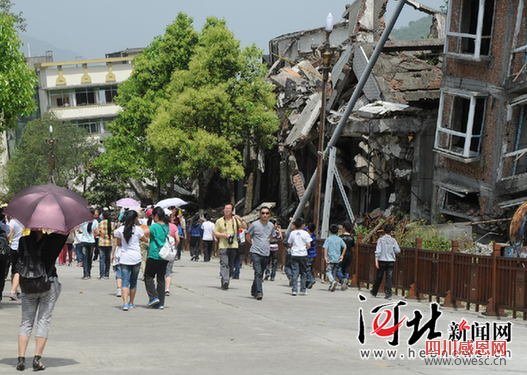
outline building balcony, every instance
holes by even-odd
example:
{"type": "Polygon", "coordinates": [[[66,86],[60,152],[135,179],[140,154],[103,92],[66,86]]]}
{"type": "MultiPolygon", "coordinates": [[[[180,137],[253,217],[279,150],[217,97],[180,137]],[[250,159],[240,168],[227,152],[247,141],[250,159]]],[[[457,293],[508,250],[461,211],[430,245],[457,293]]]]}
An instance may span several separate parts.
{"type": "Polygon", "coordinates": [[[49,112],[53,114],[58,120],[65,121],[71,121],[75,120],[97,118],[116,117],[121,110],[120,106],[113,104],[108,105],[98,105],[80,106],[74,107],[52,108],[49,112]]]}

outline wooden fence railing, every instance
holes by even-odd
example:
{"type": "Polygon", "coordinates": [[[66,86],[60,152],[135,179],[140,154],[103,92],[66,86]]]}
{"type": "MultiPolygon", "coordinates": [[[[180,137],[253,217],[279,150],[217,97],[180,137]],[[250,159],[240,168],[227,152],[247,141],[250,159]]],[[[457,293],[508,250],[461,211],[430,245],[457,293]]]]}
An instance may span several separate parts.
{"type": "MultiPolygon", "coordinates": [[[[457,241],[452,241],[451,251],[435,251],[422,249],[422,241],[417,238],[415,248],[402,248],[394,269],[393,286],[395,294],[411,299],[416,299],[441,302],[445,307],[460,307],[462,302],[467,310],[473,306],[477,312],[483,305],[486,309],[483,313],[490,316],[504,316],[504,309],[511,310],[515,319],[518,312],[523,312],[523,319],[527,321],[527,258],[509,258],[501,256],[501,249],[496,245],[491,256],[459,253],[457,241]]],[[[351,285],[360,289],[371,287],[375,278],[376,270],[374,264],[375,244],[362,244],[359,238],[354,248],[352,262],[349,272],[351,276],[351,285]]],[[[319,242],[318,254],[313,264],[313,270],[316,277],[325,278],[325,264],[321,242],[319,242]]],[[[279,251],[279,265],[283,268],[286,258],[286,248],[280,244],[279,251]]]]}

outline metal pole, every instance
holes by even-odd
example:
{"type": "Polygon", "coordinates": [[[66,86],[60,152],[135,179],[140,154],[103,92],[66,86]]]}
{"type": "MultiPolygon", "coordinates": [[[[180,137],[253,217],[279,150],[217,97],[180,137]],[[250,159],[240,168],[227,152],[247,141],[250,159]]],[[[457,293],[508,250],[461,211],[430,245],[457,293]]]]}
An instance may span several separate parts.
{"type": "MultiPolygon", "coordinates": [[[[378,59],[391,32],[406,2],[405,0],[398,0],[398,3],[394,11],[394,14],[390,20],[382,34],[380,39],[377,43],[373,53],[366,68],[361,76],[347,105],[346,109],[333,134],[325,150],[327,150],[334,146],[339,138],[357,101],[360,97],[371,72],[378,59]]],[[[315,186],[316,172],[312,176],[306,189],[293,216],[293,221],[300,217],[302,210],[309,199],[315,186]]],[[[288,236],[291,230],[291,223],[290,223],[287,230],[286,237],[288,236]]]]}
{"type": "Polygon", "coordinates": [[[317,167],[315,172],[316,176],[316,187],[314,203],[313,221],[316,227],[315,233],[320,237],[320,220],[321,198],[322,175],[323,171],[324,155],[325,123],[326,125],[326,107],[327,97],[326,88],[329,77],[329,68],[331,56],[331,52],[329,51],[330,45],[330,32],[326,30],[326,39],[323,45],[322,53],[323,69],[322,94],[321,97],[321,108],[319,130],[317,160],[317,167]]]}

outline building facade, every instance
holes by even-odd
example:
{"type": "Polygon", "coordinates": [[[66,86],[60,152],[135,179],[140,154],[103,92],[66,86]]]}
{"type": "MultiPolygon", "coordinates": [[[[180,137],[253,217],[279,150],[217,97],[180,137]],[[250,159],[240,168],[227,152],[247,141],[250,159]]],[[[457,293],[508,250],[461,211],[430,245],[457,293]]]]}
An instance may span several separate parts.
{"type": "Polygon", "coordinates": [[[433,220],[438,220],[443,216],[448,219],[477,221],[483,219],[500,217],[527,199],[527,10],[525,0],[449,0],[447,20],[447,38],[444,49],[443,77],[434,148],[436,155],[434,177],[433,220]]]}
{"type": "Polygon", "coordinates": [[[107,131],[107,124],[116,117],[121,108],[114,102],[117,94],[118,85],[130,77],[132,70],[133,55],[130,56],[83,60],[45,62],[38,65],[37,69],[39,80],[39,105],[42,115],[49,113],[59,120],[66,121],[83,128],[93,135],[104,135],[107,131]]]}

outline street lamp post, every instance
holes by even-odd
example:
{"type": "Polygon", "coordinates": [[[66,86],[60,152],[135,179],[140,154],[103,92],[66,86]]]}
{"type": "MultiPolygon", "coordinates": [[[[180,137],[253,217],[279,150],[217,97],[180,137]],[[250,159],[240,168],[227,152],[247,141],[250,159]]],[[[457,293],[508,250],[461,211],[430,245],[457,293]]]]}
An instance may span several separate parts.
{"type": "Polygon", "coordinates": [[[324,162],[324,145],[325,133],[326,115],[327,87],[332,56],[332,53],[330,43],[330,35],[333,29],[333,17],[331,13],[327,17],[325,31],[326,37],[321,49],[322,61],[322,65],[321,69],[323,74],[322,86],[321,105],[320,122],[319,127],[317,157],[316,184],[314,208],[313,216],[317,235],[320,235],[320,221],[321,199],[322,174],[324,162]]]}
{"type": "Polygon", "coordinates": [[[47,142],[49,147],[48,154],[48,170],[49,182],[51,183],[55,183],[54,174],[55,166],[56,162],[55,151],[54,147],[56,142],[56,140],[53,136],[53,127],[51,124],[49,127],[49,135],[50,135],[46,142],[47,142]]]}

